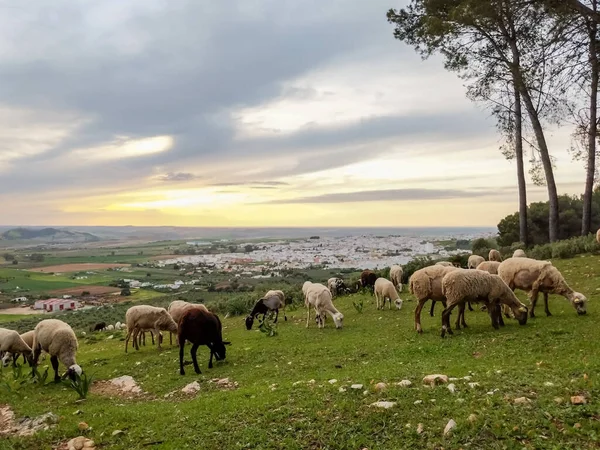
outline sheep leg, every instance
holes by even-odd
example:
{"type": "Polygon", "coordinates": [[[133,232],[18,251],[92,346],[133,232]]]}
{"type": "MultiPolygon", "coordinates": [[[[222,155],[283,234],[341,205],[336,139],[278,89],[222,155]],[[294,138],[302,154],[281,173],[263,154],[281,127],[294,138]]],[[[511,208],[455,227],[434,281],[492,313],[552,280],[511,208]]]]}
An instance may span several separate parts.
{"type": "MultiPolygon", "coordinates": [[[[136,328],[133,328],[132,331],[133,335],[132,339],[132,343],[133,347],[137,350],[139,350],[139,340],[141,340],[140,333],[140,330],[136,328]]],[[[142,332],[141,332],[142,335],[144,333],[142,332]]]]}
{"type": "MultiPolygon", "coordinates": [[[[200,345],[194,343],[191,348],[191,350],[190,350],[194,368],[196,374],[200,374],[201,372],[197,362],[197,350],[199,346],[200,345]]],[[[210,364],[209,367],[211,367],[210,364]]]]}
{"type": "Polygon", "coordinates": [[[275,309],[275,316],[274,323],[277,323],[278,319],[278,309],[275,309]]]}
{"type": "Polygon", "coordinates": [[[452,310],[456,305],[457,304],[453,304],[452,306],[446,307],[442,313],[442,327],[441,338],[445,337],[446,331],[447,333],[452,335],[453,333],[450,326],[450,315],[452,310]]]}
{"type": "Polygon", "coordinates": [[[530,317],[532,318],[536,317],[535,316],[534,310],[538,299],[538,291],[536,290],[532,290],[530,294],[530,300],[531,306],[530,317]]]}
{"type": "MultiPolygon", "coordinates": [[[[128,330],[125,341],[125,351],[127,354],[127,349],[130,337],[131,337],[132,333],[133,330],[129,329],[128,330]]],[[[132,345],[134,345],[133,342],[132,345]]]]}
{"type": "Polygon", "coordinates": [[[185,375],[183,360],[184,358],[184,354],[185,340],[179,342],[179,350],[180,370],[180,375],[185,375]]]}
{"type": "Polygon", "coordinates": [[[56,382],[60,382],[61,379],[58,373],[59,364],[57,356],[51,356],[51,359],[50,357],[52,367],[55,373],[54,381],[56,382]]]}
{"type": "Polygon", "coordinates": [[[170,337],[169,342],[171,346],[172,344],[172,334],[173,333],[169,332],[169,339],[170,337]]]}
{"type": "Polygon", "coordinates": [[[505,325],[502,314],[501,304],[498,304],[496,313],[498,318],[498,322],[500,326],[504,327],[505,325]]]}
{"type": "Polygon", "coordinates": [[[432,302],[430,310],[430,316],[433,317],[434,315],[434,309],[436,302],[435,300],[432,300],[432,302]]]}
{"type": "Polygon", "coordinates": [[[311,304],[307,303],[307,317],[306,328],[310,327],[309,326],[310,314],[310,305],[311,304]]]}
{"type": "Polygon", "coordinates": [[[471,305],[471,302],[468,302],[468,307],[469,311],[474,311],[474,310],[471,305]]]}
{"type": "Polygon", "coordinates": [[[493,328],[495,329],[499,329],[499,322],[497,313],[498,311],[497,305],[491,303],[489,304],[488,305],[488,312],[490,316],[493,328]]]}
{"type": "MultiPolygon", "coordinates": [[[[154,334],[151,330],[150,332],[152,339],[152,345],[155,345],[154,336],[154,334]]],[[[157,331],[156,329],[157,333],[157,337],[159,332],[158,329],[157,331]]],[[[159,341],[158,347],[160,348],[160,343],[159,341]]],[[[159,339],[158,336],[157,339],[159,339]]]]}
{"type": "Polygon", "coordinates": [[[462,329],[461,328],[461,322],[464,328],[468,327],[467,326],[464,318],[465,310],[465,303],[461,303],[459,306],[459,309],[457,317],[455,324],[455,328],[458,330],[462,329]]]}
{"type": "Polygon", "coordinates": [[[214,353],[212,349],[209,347],[210,351],[209,364],[208,366],[211,370],[213,367],[213,357],[214,353]]]}
{"type": "Polygon", "coordinates": [[[419,300],[419,301],[415,310],[415,328],[417,332],[421,334],[423,333],[420,320],[421,311],[422,311],[424,304],[427,300],[427,299],[423,300],[419,300]]]}
{"type": "Polygon", "coordinates": [[[543,294],[544,296],[544,300],[545,312],[547,316],[552,316],[551,312],[549,311],[548,302],[549,297],[548,293],[544,292],[543,294]]]}
{"type": "MultiPolygon", "coordinates": [[[[156,332],[157,338],[157,349],[160,350],[162,349],[161,344],[161,339],[160,332],[158,328],[155,328],[154,331],[156,332]]],[[[154,345],[154,342],[153,343],[154,345]]]]}

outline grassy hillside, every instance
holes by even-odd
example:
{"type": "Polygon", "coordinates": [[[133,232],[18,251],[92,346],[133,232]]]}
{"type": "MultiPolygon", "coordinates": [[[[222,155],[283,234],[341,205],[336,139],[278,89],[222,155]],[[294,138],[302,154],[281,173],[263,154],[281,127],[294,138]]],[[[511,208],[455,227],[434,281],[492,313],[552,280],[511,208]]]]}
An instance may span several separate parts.
{"type": "MultiPolygon", "coordinates": [[[[77,362],[98,381],[131,374],[147,394],[138,399],[111,398],[92,392],[84,402],[77,402],[77,395],[62,385],[25,385],[17,392],[2,391],[0,403],[11,404],[18,417],[39,415],[50,411],[62,417],[57,428],[28,437],[0,439],[0,449],[48,449],[82,433],[76,427],[83,420],[92,428],[86,434],[104,449],[152,448],[157,449],[201,448],[206,449],[356,449],[445,448],[510,449],[533,448],[578,449],[596,448],[600,431],[599,379],[600,367],[597,346],[600,336],[598,324],[600,267],[598,257],[587,256],[556,262],[573,288],[585,293],[590,300],[587,316],[578,316],[565,298],[552,296],[550,306],[553,316],[547,318],[538,306],[537,316],[524,327],[509,319],[503,329],[492,330],[487,314],[478,311],[465,313],[469,328],[443,340],[439,337],[441,305],[437,305],[435,317],[430,319],[426,307],[422,319],[425,334],[416,335],[413,325],[414,300],[405,292],[400,296],[406,300],[402,311],[376,311],[370,294],[339,298],[335,303],[345,316],[343,330],[334,329],[330,318],[324,330],[318,330],[313,320],[307,330],[305,310],[289,311],[287,323],[280,314],[279,335],[271,338],[256,330],[246,331],[241,317],[223,319],[225,338],[232,341],[225,361],[208,370],[208,350],[202,346],[199,352],[200,376],[188,365],[185,377],[178,374],[178,349],[168,344],[168,335],[162,353],[150,345],[125,354],[122,333],[98,333],[81,339],[77,362]],[[428,388],[422,386],[422,376],[439,372],[457,378],[455,394],[443,386],[428,388]],[[209,379],[225,377],[240,384],[237,390],[221,391],[209,379]],[[197,396],[187,397],[178,391],[195,380],[202,386],[197,396]],[[397,403],[386,411],[368,405],[381,399],[397,403]],[[458,424],[451,436],[443,437],[443,429],[450,418],[458,424]],[[571,395],[585,395],[588,404],[577,406],[569,404],[571,395]],[[362,298],[366,304],[362,315],[356,311],[351,302],[362,298]],[[386,392],[375,392],[374,383],[389,383],[386,392]],[[407,389],[393,384],[407,378],[414,384],[407,389]],[[514,398],[529,397],[529,405],[515,405],[514,398]],[[364,384],[362,390],[349,389],[352,383],[364,384]],[[423,433],[417,434],[417,425],[422,423],[423,433]],[[472,424],[468,419],[472,413],[476,418],[472,424]],[[125,433],[112,436],[114,429],[125,433]]],[[[189,361],[189,344],[184,355],[189,361]]]]}

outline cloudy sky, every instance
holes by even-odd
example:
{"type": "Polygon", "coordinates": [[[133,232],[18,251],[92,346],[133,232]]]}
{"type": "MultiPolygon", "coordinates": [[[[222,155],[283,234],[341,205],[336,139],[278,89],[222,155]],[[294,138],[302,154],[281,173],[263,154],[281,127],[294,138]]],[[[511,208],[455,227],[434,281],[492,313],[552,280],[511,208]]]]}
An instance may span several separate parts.
{"type": "MultiPolygon", "coordinates": [[[[498,150],[499,139],[487,112],[465,99],[462,83],[455,75],[445,72],[439,59],[424,61],[410,48],[394,39],[385,15],[389,7],[400,7],[406,2],[347,0],[56,0],[4,1],[0,4],[0,225],[25,225],[338,226],[408,226],[493,225],[517,207],[515,164],[505,160],[498,150]]],[[[550,138],[560,193],[577,193],[582,190],[583,166],[570,161],[568,130],[557,130],[550,138]]],[[[530,188],[531,201],[546,199],[544,188],[530,188]]]]}

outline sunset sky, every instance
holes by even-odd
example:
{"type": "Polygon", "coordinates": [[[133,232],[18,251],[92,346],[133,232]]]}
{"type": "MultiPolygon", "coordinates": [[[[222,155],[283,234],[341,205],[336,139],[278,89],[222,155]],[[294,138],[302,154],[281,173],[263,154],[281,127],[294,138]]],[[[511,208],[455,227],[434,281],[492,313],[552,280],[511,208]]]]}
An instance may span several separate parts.
{"type": "MultiPolygon", "coordinates": [[[[84,0],[6,0],[0,6],[0,225],[350,226],[492,226],[517,208],[516,164],[505,160],[498,149],[499,138],[488,112],[466,100],[462,83],[454,74],[445,72],[438,58],[423,62],[413,49],[394,39],[385,15],[389,7],[401,7],[404,3],[379,0],[240,0],[236,1],[84,0]]],[[[560,193],[580,193],[583,189],[583,165],[568,156],[569,128],[552,131],[549,142],[557,163],[556,176],[560,193]]],[[[529,201],[545,200],[545,187],[530,187],[529,201]]]]}

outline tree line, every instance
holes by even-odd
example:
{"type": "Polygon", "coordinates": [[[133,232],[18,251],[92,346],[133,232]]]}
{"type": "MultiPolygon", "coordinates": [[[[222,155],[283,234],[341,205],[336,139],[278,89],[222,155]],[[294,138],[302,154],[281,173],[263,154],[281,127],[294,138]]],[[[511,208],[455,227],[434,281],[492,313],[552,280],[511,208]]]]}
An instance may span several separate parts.
{"type": "Polygon", "coordinates": [[[390,9],[387,13],[388,22],[394,25],[394,37],[411,46],[425,59],[435,54],[442,55],[446,69],[457,73],[466,83],[467,97],[488,107],[504,140],[501,149],[506,158],[516,161],[519,198],[518,235],[511,237],[527,246],[534,244],[538,231],[552,243],[564,236],[560,205],[567,200],[558,194],[554,175],[555,165],[547,140],[548,126],[571,126],[572,134],[571,156],[585,163],[586,173],[580,205],[578,234],[588,235],[598,223],[593,219],[594,186],[596,171],[597,142],[600,135],[597,108],[600,71],[599,55],[600,47],[598,0],[410,0],[410,4],[401,10],[390,9]],[[548,196],[545,229],[538,230],[538,217],[533,220],[527,216],[542,207],[533,204],[528,207],[525,168],[527,154],[529,165],[529,174],[536,185],[546,185],[548,196]]]}

